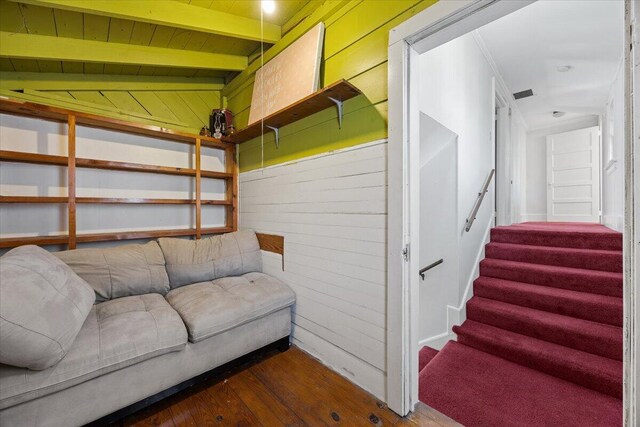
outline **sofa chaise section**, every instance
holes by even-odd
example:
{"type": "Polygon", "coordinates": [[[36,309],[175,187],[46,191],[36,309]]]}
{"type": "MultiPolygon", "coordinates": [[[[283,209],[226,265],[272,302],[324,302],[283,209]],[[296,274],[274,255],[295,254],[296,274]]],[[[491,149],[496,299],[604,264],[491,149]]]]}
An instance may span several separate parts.
{"type": "Polygon", "coordinates": [[[47,369],[38,371],[4,365],[0,369],[0,409],[50,394],[110,372],[169,352],[183,350],[187,341],[187,333],[184,325],[179,316],[160,294],[147,294],[121,298],[98,304],[92,308],[70,350],[59,363],[47,369]]]}

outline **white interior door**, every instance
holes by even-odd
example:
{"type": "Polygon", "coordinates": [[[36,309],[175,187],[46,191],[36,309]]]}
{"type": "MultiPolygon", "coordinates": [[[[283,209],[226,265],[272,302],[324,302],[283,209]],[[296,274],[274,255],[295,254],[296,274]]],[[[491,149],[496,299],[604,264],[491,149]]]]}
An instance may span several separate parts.
{"type": "Polygon", "coordinates": [[[547,221],[587,222],[600,222],[600,181],[599,177],[600,163],[600,151],[599,130],[598,126],[582,129],[547,136],[547,221]]]}

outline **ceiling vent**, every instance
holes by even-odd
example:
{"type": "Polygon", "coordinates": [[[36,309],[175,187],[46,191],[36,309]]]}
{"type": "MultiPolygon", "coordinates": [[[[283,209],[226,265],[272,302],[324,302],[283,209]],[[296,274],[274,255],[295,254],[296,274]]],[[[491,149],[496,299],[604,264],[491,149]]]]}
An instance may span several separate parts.
{"type": "Polygon", "coordinates": [[[533,96],[533,92],[532,89],[527,89],[529,90],[526,90],[519,92],[513,94],[514,98],[517,100],[528,97],[533,96]]]}

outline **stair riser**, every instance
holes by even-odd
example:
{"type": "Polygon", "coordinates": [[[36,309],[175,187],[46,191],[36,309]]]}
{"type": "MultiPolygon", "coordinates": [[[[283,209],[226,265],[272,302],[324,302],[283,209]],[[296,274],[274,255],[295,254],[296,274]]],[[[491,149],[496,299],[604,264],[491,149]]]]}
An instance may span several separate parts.
{"type": "Polygon", "coordinates": [[[438,350],[425,346],[420,350],[419,355],[419,372],[427,366],[433,359],[438,354],[438,350]]]}
{"type": "Polygon", "coordinates": [[[622,272],[622,253],[605,253],[599,252],[587,253],[580,251],[571,252],[563,250],[555,250],[551,248],[516,247],[512,246],[508,247],[502,247],[498,245],[494,245],[490,244],[486,245],[485,252],[486,258],[500,259],[523,262],[546,265],[588,269],[593,270],[617,272],[622,272]]]}
{"type": "Polygon", "coordinates": [[[596,366],[575,366],[571,360],[564,360],[554,355],[543,355],[512,345],[472,334],[465,333],[464,328],[454,327],[454,331],[458,336],[457,342],[536,370],[612,396],[618,398],[622,398],[622,364],[620,364],[620,372],[614,372],[601,370],[596,366]]]}
{"type": "Polygon", "coordinates": [[[617,304],[607,301],[592,302],[588,301],[577,301],[573,299],[547,295],[533,294],[516,286],[510,287],[495,286],[480,279],[474,282],[474,295],[485,298],[559,314],[621,327],[623,320],[623,303],[617,304]]]}
{"type": "Polygon", "coordinates": [[[615,234],[597,234],[597,235],[585,233],[561,233],[549,231],[506,229],[498,229],[491,229],[491,241],[496,242],[541,246],[587,249],[618,250],[622,250],[622,236],[615,234]]]}
{"type": "Polygon", "coordinates": [[[585,273],[579,272],[574,273],[556,272],[543,272],[532,269],[528,269],[524,266],[515,268],[510,266],[508,267],[490,265],[481,261],[480,266],[480,274],[484,276],[498,278],[513,281],[533,284],[577,291],[618,297],[622,297],[622,275],[615,277],[599,277],[585,273]]]}
{"type": "Polygon", "coordinates": [[[544,323],[536,320],[518,316],[513,313],[489,309],[481,305],[467,303],[467,319],[504,329],[524,335],[594,354],[622,361],[622,333],[599,334],[586,330],[569,329],[563,325],[544,323]]]}

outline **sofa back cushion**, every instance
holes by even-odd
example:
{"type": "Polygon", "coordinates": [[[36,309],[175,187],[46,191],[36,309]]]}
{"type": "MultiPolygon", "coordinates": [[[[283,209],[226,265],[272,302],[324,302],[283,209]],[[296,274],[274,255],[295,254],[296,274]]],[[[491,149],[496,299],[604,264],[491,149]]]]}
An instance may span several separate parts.
{"type": "Polygon", "coordinates": [[[251,230],[243,230],[236,232],[214,236],[198,240],[191,240],[172,238],[160,238],[158,242],[164,254],[171,288],[175,288],[189,284],[208,281],[229,276],[236,276],[251,272],[262,272],[262,259],[259,244],[255,233],[251,230]]]}
{"type": "Polygon", "coordinates": [[[0,363],[37,370],[45,369],[57,363],[64,357],[74,341],[93,305],[95,298],[93,289],[60,260],[42,248],[35,246],[23,246],[11,250],[0,259],[0,363]]]}
{"type": "Polygon", "coordinates": [[[166,294],[169,290],[169,281],[165,267],[165,260],[157,242],[153,241],[145,244],[135,244],[106,248],[91,248],[72,250],[54,253],[55,255],[71,267],[74,271],[94,288],[97,302],[101,302],[115,298],[153,293],[166,294]]]}

